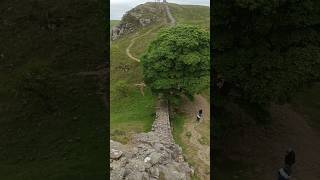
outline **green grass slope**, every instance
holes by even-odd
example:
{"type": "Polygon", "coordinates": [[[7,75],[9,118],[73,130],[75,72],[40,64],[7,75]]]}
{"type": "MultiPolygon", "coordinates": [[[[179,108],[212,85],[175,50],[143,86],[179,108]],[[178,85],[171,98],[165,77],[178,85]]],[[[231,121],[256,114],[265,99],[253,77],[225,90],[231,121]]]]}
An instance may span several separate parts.
{"type": "MultiPolygon", "coordinates": [[[[136,34],[131,34],[114,42],[113,41],[111,46],[110,81],[110,120],[110,131],[112,139],[125,143],[130,139],[130,135],[134,133],[149,131],[151,127],[154,117],[154,106],[156,97],[153,96],[148,88],[144,89],[145,96],[141,95],[139,88],[134,85],[143,82],[142,69],[139,63],[129,58],[126,54],[126,49],[130,43],[132,38],[136,37],[136,34]],[[130,69],[127,72],[121,68],[126,66],[130,69]],[[126,85],[122,86],[121,87],[121,82],[126,85]]],[[[138,43],[142,50],[146,48],[148,44],[152,39],[154,33],[149,33],[144,39],[139,39],[138,43]]],[[[143,29],[139,31],[139,35],[145,33],[150,30],[158,31],[152,26],[143,29]]],[[[135,52],[136,47],[134,46],[131,50],[133,55],[139,57],[139,54],[135,52]]]]}
{"type": "MultiPolygon", "coordinates": [[[[113,41],[111,46],[110,69],[110,103],[111,123],[110,121],[111,138],[120,142],[127,143],[132,134],[136,133],[149,131],[153,122],[155,113],[155,105],[156,97],[152,95],[149,89],[145,87],[145,96],[141,96],[139,88],[134,85],[143,81],[142,68],[139,63],[129,58],[126,54],[126,49],[134,37],[144,35],[136,40],[136,42],[130,49],[131,54],[136,57],[140,57],[150,43],[156,36],[159,30],[168,26],[164,24],[165,20],[164,18],[158,23],[140,29],[115,41],[113,41]],[[128,67],[129,71],[125,71],[123,67],[128,67]],[[144,34],[149,31],[149,33],[144,34]]],[[[205,28],[209,27],[209,7],[197,6],[189,6],[173,4],[169,4],[174,17],[177,19],[177,23],[199,25],[205,28]],[[204,8],[207,13],[198,14],[204,10],[204,8]]],[[[152,3],[147,3],[146,6],[153,6],[152,3]]],[[[139,7],[141,10],[141,5],[139,7]]]]}
{"type": "Polygon", "coordinates": [[[105,179],[106,160],[101,158],[106,155],[106,131],[107,125],[106,120],[107,114],[102,95],[105,90],[102,85],[104,79],[96,76],[86,76],[76,75],[80,72],[93,71],[103,66],[104,52],[106,48],[105,35],[105,4],[101,1],[86,1],[82,0],[76,1],[22,1],[18,3],[9,0],[1,1],[0,12],[3,22],[0,29],[0,125],[0,180],[36,180],[105,179]]]}
{"type": "Polygon", "coordinates": [[[170,3],[169,2],[169,6],[172,13],[177,22],[177,24],[187,24],[201,26],[208,30],[210,29],[210,9],[208,6],[192,5],[181,5],[170,3]]]}

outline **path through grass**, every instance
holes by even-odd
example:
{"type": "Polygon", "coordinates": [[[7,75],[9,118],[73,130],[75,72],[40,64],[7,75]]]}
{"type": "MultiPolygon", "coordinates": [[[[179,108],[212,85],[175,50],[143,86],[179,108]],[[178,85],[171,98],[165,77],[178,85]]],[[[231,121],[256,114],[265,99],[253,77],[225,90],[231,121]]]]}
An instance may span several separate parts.
{"type": "Polygon", "coordinates": [[[155,36],[161,25],[157,24],[155,25],[143,28],[136,32],[121,38],[113,42],[111,48],[111,71],[110,82],[111,92],[110,96],[111,112],[110,110],[111,116],[110,126],[112,139],[126,144],[130,139],[132,134],[149,131],[153,122],[155,109],[154,107],[156,98],[147,87],[144,90],[145,95],[144,96],[140,93],[140,89],[134,85],[143,82],[142,68],[139,62],[134,61],[127,56],[126,49],[130,44],[132,39],[141,36],[139,35],[146,34],[141,38],[138,43],[134,43],[130,50],[134,56],[139,57],[148,46],[155,36]],[[124,94],[119,94],[119,83],[120,81],[127,85],[123,88],[124,94]],[[127,66],[127,70],[122,68],[127,66]],[[145,34],[145,33],[150,31],[150,33],[145,34]]]}

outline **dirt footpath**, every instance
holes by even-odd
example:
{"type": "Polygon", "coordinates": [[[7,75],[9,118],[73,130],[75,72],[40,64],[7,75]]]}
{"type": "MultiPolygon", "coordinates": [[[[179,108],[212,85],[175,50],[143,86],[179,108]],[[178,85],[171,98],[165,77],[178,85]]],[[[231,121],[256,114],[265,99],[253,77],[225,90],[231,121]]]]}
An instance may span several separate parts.
{"type": "Polygon", "coordinates": [[[284,165],[284,158],[286,150],[290,147],[294,149],[296,153],[296,163],[293,169],[292,179],[299,180],[320,180],[320,134],[314,129],[309,126],[305,118],[300,114],[294,111],[290,105],[272,105],[270,109],[271,115],[273,120],[271,126],[267,127],[258,127],[254,125],[247,125],[232,129],[231,135],[229,135],[225,140],[227,142],[223,148],[228,152],[224,153],[231,159],[243,162],[247,164],[253,164],[254,168],[250,170],[245,170],[244,174],[246,174],[248,180],[253,180],[257,179],[262,180],[276,180],[278,169],[284,165]]]}
{"type": "Polygon", "coordinates": [[[198,177],[202,180],[210,180],[210,144],[205,144],[198,142],[204,135],[210,142],[210,105],[208,101],[200,95],[196,95],[193,102],[184,97],[182,100],[182,104],[180,110],[182,112],[186,115],[187,119],[185,120],[184,129],[183,133],[181,135],[183,142],[189,147],[185,153],[188,159],[191,159],[196,165],[195,169],[198,177]],[[204,118],[199,122],[201,123],[196,122],[196,113],[200,110],[198,109],[202,109],[204,114],[204,118]],[[192,133],[191,134],[190,138],[186,138],[186,132],[192,133]]]}

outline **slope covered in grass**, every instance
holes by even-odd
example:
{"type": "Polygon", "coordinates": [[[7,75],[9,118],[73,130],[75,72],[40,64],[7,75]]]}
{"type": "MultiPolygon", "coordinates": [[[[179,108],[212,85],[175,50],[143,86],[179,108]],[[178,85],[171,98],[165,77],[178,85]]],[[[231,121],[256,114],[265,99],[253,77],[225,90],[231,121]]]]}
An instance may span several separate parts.
{"type": "Polygon", "coordinates": [[[154,25],[142,29],[136,33],[131,34],[112,42],[111,48],[110,79],[110,116],[111,114],[110,128],[111,138],[120,142],[127,143],[131,136],[131,135],[135,133],[149,131],[151,127],[154,117],[154,109],[156,97],[152,94],[148,88],[144,88],[144,97],[140,92],[140,88],[134,85],[143,82],[142,70],[142,66],[137,62],[129,58],[126,53],[126,49],[134,37],[144,34],[151,29],[153,31],[137,41],[137,43],[130,50],[135,57],[139,57],[143,51],[154,38],[153,32],[157,32],[159,25],[154,25]],[[126,84],[123,87],[120,83],[126,84]],[[127,70],[125,70],[127,66],[127,70]]]}
{"type": "MultiPolygon", "coordinates": [[[[154,109],[156,97],[152,95],[149,89],[145,87],[145,96],[142,96],[139,89],[135,84],[141,83],[143,81],[142,70],[142,66],[137,62],[129,58],[126,54],[126,49],[134,37],[139,37],[130,49],[131,54],[136,57],[139,58],[148,46],[151,41],[156,37],[158,31],[162,28],[168,27],[168,24],[164,24],[167,20],[164,18],[157,23],[140,29],[115,41],[113,41],[111,46],[110,81],[111,90],[110,94],[111,100],[111,119],[110,126],[112,139],[125,143],[130,139],[130,135],[135,133],[144,132],[150,130],[154,117],[155,109],[154,109]]],[[[209,26],[209,7],[176,5],[177,4],[168,4],[174,16],[178,14],[177,23],[200,25],[204,27],[209,26]],[[199,15],[198,12],[203,11],[204,8],[206,12],[199,15]],[[190,19],[190,16],[195,16],[194,18],[190,19]],[[191,15],[187,13],[192,13],[191,15]]],[[[147,6],[153,6],[153,3],[146,3],[147,6]]],[[[139,5],[139,9],[143,9],[143,5],[139,5]]]]}
{"type": "MultiPolygon", "coordinates": [[[[149,131],[153,122],[155,113],[155,103],[156,97],[150,93],[148,88],[145,89],[145,96],[141,96],[139,88],[134,85],[143,81],[142,68],[139,62],[129,58],[126,54],[126,49],[135,38],[135,42],[130,49],[130,53],[135,57],[139,58],[146,49],[151,41],[156,38],[158,32],[161,28],[168,27],[169,23],[168,18],[156,24],[138,30],[133,33],[112,42],[111,51],[111,125],[111,138],[120,142],[127,143],[130,139],[132,134],[149,131]]],[[[197,148],[190,145],[189,138],[186,138],[185,124],[189,121],[189,124],[193,122],[187,114],[179,113],[172,120],[174,140],[181,146],[186,159],[195,169],[196,174],[192,179],[206,179],[208,176],[208,166],[206,166],[199,160],[197,148]]],[[[200,26],[209,31],[209,24],[210,20],[209,13],[209,7],[184,5],[168,4],[173,15],[176,20],[177,24],[186,24],[200,26]]],[[[205,145],[209,145],[210,128],[209,117],[205,122],[200,124],[196,129],[199,133],[200,138],[195,140],[205,145]]],[[[203,95],[207,101],[210,101],[210,90],[208,89],[203,92],[203,95]]]]}
{"type": "Polygon", "coordinates": [[[187,24],[201,26],[208,30],[209,30],[210,26],[210,9],[208,6],[192,5],[181,5],[170,3],[169,2],[169,6],[172,13],[177,22],[177,24],[187,24]]]}

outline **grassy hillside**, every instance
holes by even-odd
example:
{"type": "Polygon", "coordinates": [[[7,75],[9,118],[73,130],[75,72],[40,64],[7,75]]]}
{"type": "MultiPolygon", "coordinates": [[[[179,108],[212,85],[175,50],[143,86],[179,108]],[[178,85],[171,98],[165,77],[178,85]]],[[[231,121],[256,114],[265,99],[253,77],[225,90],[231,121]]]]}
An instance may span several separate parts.
{"type": "MultiPolygon", "coordinates": [[[[113,42],[111,48],[110,81],[110,114],[111,118],[110,125],[112,139],[125,143],[130,139],[130,135],[134,133],[148,131],[150,130],[154,117],[154,107],[156,98],[147,87],[144,91],[145,96],[141,95],[139,88],[134,85],[143,82],[142,72],[142,68],[139,63],[129,58],[126,54],[126,49],[130,43],[131,39],[138,35],[132,34],[113,42]],[[126,66],[130,69],[127,71],[121,68],[126,66]],[[121,83],[125,84],[122,88],[121,83]]],[[[139,39],[139,46],[141,51],[146,48],[148,44],[155,37],[153,32],[157,32],[159,25],[154,25],[140,30],[138,36],[147,32],[147,31],[152,30],[151,32],[143,38],[139,39]]],[[[133,46],[131,50],[134,55],[138,57],[141,55],[135,52],[136,46],[133,46]]]]}
{"type": "Polygon", "coordinates": [[[188,24],[201,26],[207,29],[208,31],[210,28],[210,9],[208,6],[192,5],[181,5],[170,3],[169,6],[173,15],[175,18],[178,24],[188,24]]]}
{"type": "Polygon", "coordinates": [[[106,126],[107,108],[104,104],[102,94],[105,90],[103,86],[103,77],[78,75],[81,72],[94,71],[104,66],[104,53],[106,49],[105,34],[105,4],[101,1],[43,1],[25,1],[17,3],[6,0],[1,2],[0,13],[4,20],[0,30],[0,52],[1,56],[0,65],[0,179],[5,180],[29,180],[45,179],[49,180],[90,179],[105,179],[105,160],[100,157],[105,157],[106,147],[106,126]]]}
{"type": "MultiPolygon", "coordinates": [[[[134,85],[143,81],[142,70],[140,63],[129,58],[126,54],[126,49],[134,37],[139,37],[130,49],[131,54],[136,57],[140,57],[146,49],[151,41],[156,38],[158,31],[163,28],[168,26],[162,23],[167,20],[163,18],[162,22],[141,29],[131,34],[112,42],[111,51],[111,75],[110,79],[111,91],[110,98],[111,96],[111,120],[110,124],[111,134],[111,138],[120,142],[127,143],[130,139],[132,134],[136,133],[149,131],[153,122],[155,114],[155,104],[156,98],[154,94],[153,96],[148,88],[145,89],[145,96],[141,96],[139,88],[134,85]],[[124,67],[127,67],[127,72],[124,67]]],[[[178,24],[188,24],[200,26],[208,30],[210,21],[209,12],[209,7],[171,4],[169,4],[170,9],[178,24]]],[[[184,153],[191,153],[186,155],[189,163],[196,167],[198,166],[199,160],[195,154],[197,153],[184,142],[185,138],[181,138],[181,134],[184,134],[184,123],[189,121],[184,114],[179,114],[172,120],[174,128],[173,135],[176,141],[183,149],[184,153]]],[[[203,123],[197,128],[201,128],[202,137],[209,137],[210,130],[207,123],[203,123]]],[[[209,89],[203,92],[205,98],[209,101],[210,99],[210,91],[209,89]]],[[[199,179],[196,174],[192,179],[199,179]]]]}
{"type": "MultiPolygon", "coordinates": [[[[136,133],[149,131],[153,122],[155,114],[154,109],[156,97],[152,95],[150,90],[147,88],[144,89],[144,96],[142,96],[139,88],[134,85],[143,82],[142,69],[140,63],[129,58],[126,53],[126,48],[130,45],[132,38],[139,37],[133,45],[130,50],[133,56],[138,57],[142,54],[149,44],[155,37],[157,32],[163,27],[165,27],[164,23],[165,19],[162,14],[159,18],[159,22],[143,28],[141,28],[136,31],[117,40],[112,42],[111,48],[110,61],[110,115],[111,119],[110,124],[110,131],[111,139],[119,141],[123,143],[127,143],[132,134],[136,133]]],[[[143,8],[154,8],[154,3],[147,3],[134,8],[138,13],[145,12],[143,8]]],[[[122,18],[126,21],[130,21],[130,17],[126,18],[122,18]]],[[[153,14],[143,14],[143,16],[150,16],[153,14]]]]}
{"type": "MultiPolygon", "coordinates": [[[[164,18],[162,22],[140,29],[134,33],[128,35],[113,42],[111,48],[111,65],[110,63],[111,70],[110,82],[111,90],[110,94],[111,100],[111,120],[110,124],[111,134],[111,138],[126,143],[130,137],[131,134],[150,130],[154,117],[155,96],[151,94],[149,88],[145,89],[145,96],[141,96],[139,88],[134,85],[143,81],[142,72],[142,68],[138,62],[136,62],[128,57],[125,52],[131,41],[135,37],[143,35],[132,47],[130,51],[135,57],[139,57],[145,50],[151,41],[156,37],[157,33],[162,27],[167,27],[163,24],[164,18]],[[129,71],[121,70],[121,68],[126,66],[129,67],[129,71]],[[127,84],[126,86],[121,88],[121,83],[127,84]],[[119,93],[123,89],[124,93],[119,93]],[[149,31],[150,33],[144,34],[149,31]]],[[[199,13],[198,7],[202,12],[203,7],[199,6],[189,6],[170,4],[170,8],[173,7],[172,10],[173,15],[178,14],[177,23],[185,23],[197,25],[200,20],[203,26],[205,23],[209,24],[209,13],[202,13],[202,16],[197,14],[199,13]],[[195,16],[192,20],[188,17],[195,16]],[[184,9],[188,9],[189,11],[184,12],[184,9]],[[187,13],[193,13],[191,15],[187,13]]],[[[207,6],[205,11],[209,12],[209,8],[207,6]]],[[[152,6],[152,4],[148,2],[148,6],[152,6]]]]}

